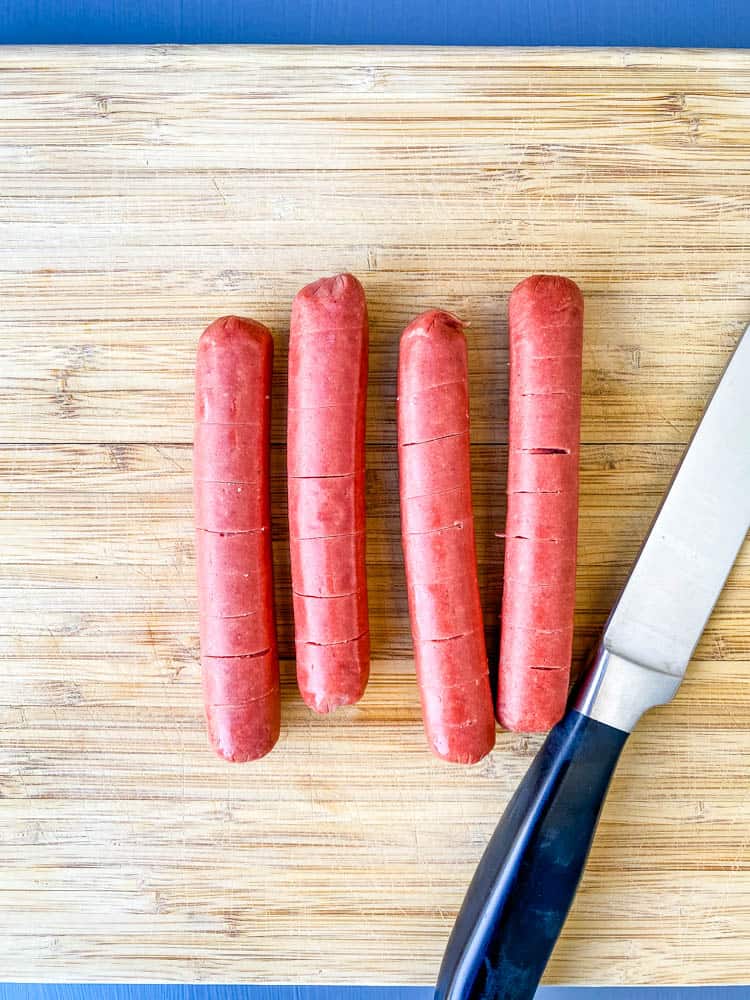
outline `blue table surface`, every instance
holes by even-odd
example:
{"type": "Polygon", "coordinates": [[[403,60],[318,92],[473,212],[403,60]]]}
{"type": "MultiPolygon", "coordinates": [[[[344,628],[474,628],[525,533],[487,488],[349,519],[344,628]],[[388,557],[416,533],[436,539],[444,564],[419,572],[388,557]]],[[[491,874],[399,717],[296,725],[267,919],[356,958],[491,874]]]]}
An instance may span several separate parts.
{"type": "Polygon", "coordinates": [[[0,43],[323,43],[523,45],[613,45],[750,47],[750,3],[746,0],[222,0],[0,0],[0,43]]]}
{"type": "MultiPolygon", "coordinates": [[[[0,983],[0,1000],[432,1000],[433,991],[430,987],[317,986],[245,986],[227,985],[205,986],[174,985],[26,984],[0,983]]],[[[749,1000],[750,986],[717,987],[539,987],[536,1000],[749,1000]]]]}
{"type": "MultiPolygon", "coordinates": [[[[318,986],[252,986],[220,985],[216,986],[66,984],[17,984],[0,982],[0,1000],[432,1000],[433,992],[430,987],[318,986]]],[[[539,987],[536,1000],[749,1000],[750,986],[739,985],[719,987],[539,987]]]]}
{"type": "MultiPolygon", "coordinates": [[[[332,44],[412,44],[750,47],[750,0],[481,0],[266,0],[84,0],[0,0],[0,44],[221,43],[332,44]]],[[[0,983],[0,1000],[335,1000],[429,1000],[430,988],[234,986],[43,985],[0,983]]],[[[729,987],[653,988],[542,987],[541,1000],[750,1000],[750,986],[729,987]]]]}

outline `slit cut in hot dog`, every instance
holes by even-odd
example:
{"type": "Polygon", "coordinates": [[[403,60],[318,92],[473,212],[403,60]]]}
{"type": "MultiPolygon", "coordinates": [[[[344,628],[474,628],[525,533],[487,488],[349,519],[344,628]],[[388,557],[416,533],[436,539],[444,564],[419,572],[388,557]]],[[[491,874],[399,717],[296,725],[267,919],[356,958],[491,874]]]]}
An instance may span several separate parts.
{"type": "Polygon", "coordinates": [[[274,612],[270,517],[270,395],[273,343],[271,335],[264,325],[229,315],[210,325],[199,340],[196,373],[194,461],[194,497],[203,691],[209,738],[218,755],[235,762],[255,760],[269,752],[278,739],[280,722],[279,673],[274,612]]]}
{"type": "Polygon", "coordinates": [[[467,348],[461,322],[449,313],[433,310],[418,317],[403,332],[400,343],[398,386],[398,435],[402,536],[411,624],[424,724],[429,745],[436,755],[452,762],[475,763],[494,747],[495,727],[477,575],[470,473],[467,348]]]}
{"type": "Polygon", "coordinates": [[[498,721],[507,729],[530,732],[547,731],[563,714],[568,694],[575,594],[582,350],[583,299],[577,285],[564,277],[537,275],[522,281],[512,292],[509,303],[509,336],[510,358],[508,492],[497,711],[498,721]]]}
{"type": "Polygon", "coordinates": [[[368,363],[368,322],[364,290],[353,275],[342,274],[314,282],[301,290],[294,300],[290,325],[287,454],[290,542],[298,684],[304,701],[315,711],[323,713],[360,700],[369,676],[369,637],[365,548],[365,416],[368,363]]]}

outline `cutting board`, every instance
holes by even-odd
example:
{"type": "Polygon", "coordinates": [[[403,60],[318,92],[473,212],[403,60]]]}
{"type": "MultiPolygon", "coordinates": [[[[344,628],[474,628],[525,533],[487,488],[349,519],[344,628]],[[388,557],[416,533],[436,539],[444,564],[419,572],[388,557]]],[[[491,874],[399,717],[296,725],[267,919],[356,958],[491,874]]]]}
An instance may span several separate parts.
{"type": "MultiPolygon", "coordinates": [[[[501,580],[507,419],[507,298],[515,282],[534,271],[563,272],[581,283],[586,303],[576,667],[600,629],[693,427],[750,313],[750,55],[730,52],[360,48],[0,49],[0,474],[2,481],[0,568],[0,970],[9,980],[431,983],[469,878],[500,813],[540,743],[540,738],[499,732],[496,751],[475,768],[451,767],[430,757],[422,734],[410,646],[399,531],[394,416],[398,334],[411,317],[430,306],[446,307],[469,322],[473,470],[482,597],[494,661],[501,580]],[[273,524],[281,651],[292,656],[284,467],[287,331],[291,297],[307,281],[346,268],[366,287],[372,320],[368,447],[368,547],[373,653],[372,681],[362,704],[318,719],[301,704],[290,659],[283,664],[283,730],[277,750],[254,766],[224,765],[206,747],[201,706],[191,510],[192,377],[196,341],[209,320],[230,312],[256,317],[274,329],[273,524]]],[[[645,718],[626,748],[581,889],[546,977],[554,983],[721,983],[750,981],[750,550],[739,559],[675,702],[645,718]]]]}

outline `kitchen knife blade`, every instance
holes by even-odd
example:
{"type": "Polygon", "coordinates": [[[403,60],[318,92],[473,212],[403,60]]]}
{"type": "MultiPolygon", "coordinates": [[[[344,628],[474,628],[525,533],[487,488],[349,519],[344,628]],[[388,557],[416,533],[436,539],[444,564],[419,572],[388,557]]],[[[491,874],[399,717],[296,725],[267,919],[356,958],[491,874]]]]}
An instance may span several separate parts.
{"type": "Polygon", "coordinates": [[[597,666],[589,674],[577,698],[576,707],[586,715],[629,732],[644,710],[670,699],[679,685],[693,652],[750,526],[750,335],[745,330],[691,440],[619,598],[604,629],[597,666]]]}
{"type": "Polygon", "coordinates": [[[561,930],[582,873],[610,779],[630,730],[646,710],[673,698],[750,525],[750,327],[741,338],[707,406],[608,621],[589,668],[564,718],[553,728],[506,809],[475,873],[447,946],[436,987],[436,1000],[531,1000],[561,930]]]}

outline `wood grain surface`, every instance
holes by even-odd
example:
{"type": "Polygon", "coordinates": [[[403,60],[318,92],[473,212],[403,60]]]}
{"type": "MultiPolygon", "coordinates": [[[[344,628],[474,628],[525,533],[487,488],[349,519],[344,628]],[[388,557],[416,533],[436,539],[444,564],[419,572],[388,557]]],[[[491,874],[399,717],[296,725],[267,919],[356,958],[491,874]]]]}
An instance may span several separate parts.
{"type": "MultiPolygon", "coordinates": [[[[508,294],[516,281],[535,270],[564,272],[579,282],[587,298],[576,663],[600,629],[703,405],[750,313],[750,55],[737,52],[423,49],[25,49],[0,50],[0,462],[2,526],[0,557],[0,971],[9,980],[430,983],[471,873],[497,818],[541,740],[500,732],[496,752],[474,769],[451,767],[429,757],[422,732],[411,659],[399,533],[395,441],[395,376],[399,330],[429,305],[446,307],[469,321],[474,479],[481,581],[490,647],[496,649],[504,514],[508,294]],[[274,535],[282,654],[292,653],[283,449],[288,312],[293,294],[305,282],[345,268],[358,274],[369,296],[372,340],[368,438],[368,552],[374,658],[372,683],[361,705],[318,719],[300,703],[290,661],[284,663],[283,732],[278,748],[258,765],[228,766],[206,747],[200,693],[191,508],[192,376],[197,337],[213,317],[235,311],[271,325],[277,342],[273,447],[274,535]]],[[[646,717],[629,743],[608,800],[582,888],[548,971],[548,983],[717,983],[750,981],[750,551],[741,555],[675,703],[646,717]]]]}

